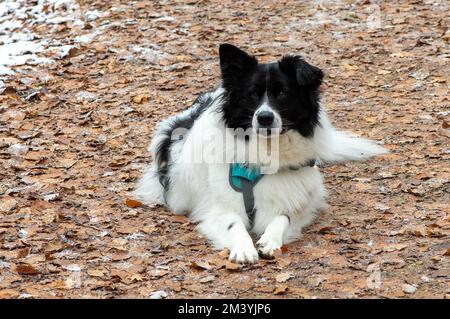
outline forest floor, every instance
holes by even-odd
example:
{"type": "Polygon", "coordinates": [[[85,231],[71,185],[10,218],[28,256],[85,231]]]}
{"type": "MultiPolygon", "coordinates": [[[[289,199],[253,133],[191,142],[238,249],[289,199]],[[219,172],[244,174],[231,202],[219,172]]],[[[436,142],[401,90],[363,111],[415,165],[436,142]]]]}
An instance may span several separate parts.
{"type": "Polygon", "coordinates": [[[176,1],[66,1],[45,0],[37,2],[4,0],[0,7],[0,298],[309,298],[450,298],[449,143],[449,9],[447,1],[376,2],[364,1],[176,1]],[[331,206],[307,229],[299,240],[284,247],[274,260],[264,260],[242,267],[226,262],[226,251],[215,252],[187,218],[173,215],[163,207],[139,206],[129,194],[150,158],[147,147],[157,121],[188,107],[199,93],[214,88],[219,82],[218,45],[223,42],[233,43],[254,54],[262,62],[275,61],[285,54],[299,54],[326,72],[322,101],[336,126],[383,143],[392,153],[366,162],[353,162],[323,168],[331,206]]]}

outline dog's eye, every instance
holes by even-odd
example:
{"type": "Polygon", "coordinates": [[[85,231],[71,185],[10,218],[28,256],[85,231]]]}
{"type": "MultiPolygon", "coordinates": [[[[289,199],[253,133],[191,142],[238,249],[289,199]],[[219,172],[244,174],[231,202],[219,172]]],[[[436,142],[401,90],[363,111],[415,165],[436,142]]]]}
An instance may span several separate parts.
{"type": "Polygon", "coordinates": [[[280,90],[277,95],[277,98],[285,98],[286,97],[286,93],[282,90],[280,90]]]}
{"type": "Polygon", "coordinates": [[[259,95],[257,91],[253,91],[250,93],[250,97],[253,99],[258,99],[259,97],[259,95]]]}

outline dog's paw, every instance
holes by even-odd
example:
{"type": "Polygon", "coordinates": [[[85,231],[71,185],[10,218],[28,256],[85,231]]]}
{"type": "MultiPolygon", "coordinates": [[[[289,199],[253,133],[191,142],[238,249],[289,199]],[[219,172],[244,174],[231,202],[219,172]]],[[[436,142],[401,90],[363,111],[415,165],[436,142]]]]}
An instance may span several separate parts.
{"type": "Polygon", "coordinates": [[[257,244],[258,253],[261,258],[268,259],[273,259],[274,257],[274,252],[279,249],[280,249],[282,245],[282,241],[277,241],[273,239],[263,235],[259,240],[257,244]]]}
{"type": "Polygon", "coordinates": [[[230,250],[229,260],[240,264],[250,264],[255,263],[258,259],[258,253],[254,246],[252,244],[251,246],[245,247],[237,247],[230,250]]]}

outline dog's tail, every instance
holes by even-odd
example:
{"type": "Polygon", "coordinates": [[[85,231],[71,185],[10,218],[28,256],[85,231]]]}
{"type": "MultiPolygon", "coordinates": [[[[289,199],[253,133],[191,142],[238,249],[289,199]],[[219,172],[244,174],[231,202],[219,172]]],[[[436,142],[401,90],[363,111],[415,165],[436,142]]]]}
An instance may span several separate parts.
{"type": "Polygon", "coordinates": [[[162,185],[159,180],[159,175],[153,162],[147,169],[139,180],[132,194],[138,199],[149,205],[156,204],[164,204],[164,189],[162,185]]]}
{"type": "Polygon", "coordinates": [[[320,124],[315,131],[313,139],[313,147],[319,160],[326,163],[329,162],[336,162],[350,160],[363,160],[374,156],[388,153],[388,150],[380,146],[374,142],[364,138],[359,137],[351,133],[343,131],[340,131],[333,127],[326,114],[323,111],[320,116],[320,124]]]}
{"type": "Polygon", "coordinates": [[[148,149],[152,156],[153,161],[144,173],[137,183],[133,194],[136,198],[148,204],[164,204],[164,189],[168,187],[169,179],[168,175],[170,151],[171,148],[173,127],[170,119],[160,122],[155,131],[154,136],[148,149]]]}

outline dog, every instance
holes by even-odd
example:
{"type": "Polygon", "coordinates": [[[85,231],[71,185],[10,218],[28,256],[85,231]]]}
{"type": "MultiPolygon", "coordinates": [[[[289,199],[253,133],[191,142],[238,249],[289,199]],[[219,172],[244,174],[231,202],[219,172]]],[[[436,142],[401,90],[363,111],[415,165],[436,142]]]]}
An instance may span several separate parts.
{"type": "Polygon", "coordinates": [[[153,160],[137,183],[134,192],[135,197],[146,203],[165,205],[176,214],[185,214],[198,224],[199,231],[208,238],[217,249],[229,248],[229,260],[239,263],[254,263],[260,258],[273,258],[275,251],[300,236],[302,228],[310,224],[318,213],[327,208],[326,199],[327,195],[319,169],[321,165],[349,160],[362,160],[388,152],[374,142],[334,128],[320,102],[320,88],[324,75],[321,69],[310,64],[299,56],[285,56],[275,63],[260,64],[255,57],[230,44],[221,44],[219,48],[221,78],[220,85],[214,90],[201,94],[190,108],[159,123],[149,148],[153,160]],[[260,236],[255,248],[250,232],[260,236]]]}

